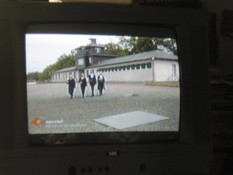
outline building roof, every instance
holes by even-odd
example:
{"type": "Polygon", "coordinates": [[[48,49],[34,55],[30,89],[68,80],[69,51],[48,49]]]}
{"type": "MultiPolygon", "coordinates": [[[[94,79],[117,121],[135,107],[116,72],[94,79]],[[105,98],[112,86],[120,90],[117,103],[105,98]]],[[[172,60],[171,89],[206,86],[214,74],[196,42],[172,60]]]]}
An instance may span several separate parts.
{"type": "Polygon", "coordinates": [[[103,61],[98,64],[97,64],[90,66],[91,67],[89,68],[98,66],[103,66],[115,64],[119,64],[128,62],[132,62],[145,60],[150,59],[151,59],[153,56],[155,60],[178,60],[178,57],[176,55],[162,51],[158,50],[153,50],[155,51],[151,51],[135,54],[121,57],[105,60],[103,61]]]}
{"type": "Polygon", "coordinates": [[[73,71],[77,70],[76,66],[72,66],[74,67],[69,67],[61,69],[55,72],[57,73],[62,72],[66,72],[73,71]]]}
{"type": "MultiPolygon", "coordinates": [[[[104,66],[116,64],[120,64],[130,62],[140,61],[145,60],[150,60],[153,56],[155,60],[178,60],[178,56],[177,56],[173,54],[169,53],[159,50],[153,50],[155,51],[151,51],[135,54],[126,56],[115,58],[113,58],[106,60],[103,61],[98,64],[92,65],[87,68],[90,68],[104,66]]],[[[58,70],[56,73],[63,72],[75,71],[78,69],[74,66],[72,67],[70,67],[58,70]]]]}

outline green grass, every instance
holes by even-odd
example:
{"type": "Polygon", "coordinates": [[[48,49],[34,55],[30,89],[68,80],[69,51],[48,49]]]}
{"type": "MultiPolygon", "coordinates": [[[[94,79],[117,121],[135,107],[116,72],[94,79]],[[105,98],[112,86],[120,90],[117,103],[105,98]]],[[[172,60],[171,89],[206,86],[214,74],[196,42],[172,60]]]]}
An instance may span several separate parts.
{"type": "Polygon", "coordinates": [[[175,87],[180,87],[180,86],[179,82],[146,82],[145,85],[148,86],[160,86],[175,87]]]}

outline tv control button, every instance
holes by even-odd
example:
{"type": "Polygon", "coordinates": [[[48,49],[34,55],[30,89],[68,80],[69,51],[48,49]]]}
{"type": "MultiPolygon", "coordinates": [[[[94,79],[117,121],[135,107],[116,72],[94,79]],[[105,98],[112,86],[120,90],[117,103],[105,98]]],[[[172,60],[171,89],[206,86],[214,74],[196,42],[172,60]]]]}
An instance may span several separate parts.
{"type": "Polygon", "coordinates": [[[99,167],[98,170],[98,172],[103,172],[103,168],[101,167],[99,167]]]}
{"type": "Polygon", "coordinates": [[[107,171],[108,173],[110,169],[107,165],[105,168],[106,173],[107,171]]]}
{"type": "Polygon", "coordinates": [[[89,168],[88,171],[90,173],[94,172],[93,171],[93,168],[89,168]]]}
{"type": "Polygon", "coordinates": [[[139,167],[139,170],[143,172],[147,171],[146,170],[146,165],[145,164],[141,164],[139,167]]]}
{"type": "Polygon", "coordinates": [[[68,174],[71,175],[76,175],[77,174],[77,170],[76,167],[72,166],[68,169],[68,174]]]}
{"type": "Polygon", "coordinates": [[[86,171],[85,167],[84,169],[83,167],[81,170],[82,173],[85,173],[86,171]]]}

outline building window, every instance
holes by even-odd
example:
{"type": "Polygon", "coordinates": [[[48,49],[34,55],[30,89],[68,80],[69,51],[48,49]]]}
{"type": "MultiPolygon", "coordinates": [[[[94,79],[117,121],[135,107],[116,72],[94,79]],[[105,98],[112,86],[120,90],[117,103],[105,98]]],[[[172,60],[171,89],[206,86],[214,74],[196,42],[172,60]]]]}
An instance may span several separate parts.
{"type": "Polygon", "coordinates": [[[82,58],[78,59],[78,65],[84,65],[84,60],[85,59],[82,58]]]}
{"type": "Polygon", "coordinates": [[[136,69],[140,69],[140,64],[137,64],[136,67],[136,69]]]}
{"type": "Polygon", "coordinates": [[[145,69],[146,64],[144,62],[142,65],[141,63],[141,68],[144,69],[145,69]]]}
{"type": "Polygon", "coordinates": [[[89,64],[92,64],[92,57],[89,57],[89,64]]]}
{"type": "Polygon", "coordinates": [[[147,63],[147,68],[151,68],[151,63],[147,63]]]}
{"type": "Polygon", "coordinates": [[[177,71],[176,64],[172,64],[172,75],[176,76],[177,75],[177,71]]]}
{"type": "Polygon", "coordinates": [[[96,52],[97,53],[101,53],[101,48],[95,48],[96,52]]]}
{"type": "Polygon", "coordinates": [[[134,70],[135,69],[135,65],[131,65],[131,69],[134,70]]]}

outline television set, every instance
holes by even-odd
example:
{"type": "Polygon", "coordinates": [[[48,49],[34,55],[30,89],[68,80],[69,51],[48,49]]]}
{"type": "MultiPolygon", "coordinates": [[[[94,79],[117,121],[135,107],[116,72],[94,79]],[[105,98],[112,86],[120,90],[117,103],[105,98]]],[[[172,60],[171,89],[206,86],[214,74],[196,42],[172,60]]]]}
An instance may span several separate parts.
{"type": "MultiPolygon", "coordinates": [[[[1,114],[0,171],[4,174],[23,174],[28,175],[55,174],[59,175],[94,174],[208,174],[208,165],[211,155],[211,145],[209,121],[208,80],[209,46],[209,13],[204,9],[189,9],[174,7],[157,7],[130,5],[79,3],[13,2],[0,2],[0,28],[1,82],[1,114]],[[64,48],[70,43],[71,39],[63,43],[59,39],[60,35],[73,39],[77,37],[77,43],[71,51],[71,56],[74,62],[69,66],[63,66],[52,71],[47,71],[47,78],[37,80],[28,78],[30,71],[37,71],[35,67],[44,64],[43,70],[48,69],[55,62],[48,62],[46,51],[58,50],[60,42],[64,48]],[[120,55],[119,51],[106,49],[107,45],[120,47],[120,41],[131,41],[134,40],[150,40],[153,45],[155,41],[168,42],[172,41],[174,49],[173,53],[161,43],[151,50],[144,50],[136,53],[130,45],[124,46],[131,52],[120,55]],[[93,71],[96,75],[96,81],[98,81],[97,74],[102,73],[106,79],[106,87],[103,94],[98,94],[97,88],[93,98],[89,83],[90,79],[89,75],[93,71]],[[76,88],[70,99],[68,92],[67,79],[70,75],[76,79],[76,88]],[[86,78],[87,82],[86,93],[82,96],[79,82],[82,72],[86,78]],[[80,36],[93,42],[80,45],[81,41],[80,36]],[[88,50],[94,46],[96,50],[92,55],[88,50]],[[34,57],[42,53],[45,55],[39,57],[39,61],[34,57]],[[109,41],[99,44],[105,37],[109,41]],[[43,50],[43,46],[48,48],[43,50]]],[[[63,58],[54,56],[58,60],[63,58]]],[[[139,49],[145,46],[144,42],[139,49]]]]}

